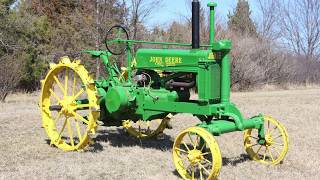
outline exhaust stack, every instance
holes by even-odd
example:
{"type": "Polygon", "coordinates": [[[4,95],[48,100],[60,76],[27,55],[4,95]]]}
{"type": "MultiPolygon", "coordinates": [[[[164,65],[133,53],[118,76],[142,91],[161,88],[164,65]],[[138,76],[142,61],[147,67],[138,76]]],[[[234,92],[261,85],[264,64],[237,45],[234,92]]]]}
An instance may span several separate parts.
{"type": "Polygon", "coordinates": [[[199,49],[200,47],[200,14],[200,4],[199,0],[193,0],[192,3],[192,49],[199,49]]]}

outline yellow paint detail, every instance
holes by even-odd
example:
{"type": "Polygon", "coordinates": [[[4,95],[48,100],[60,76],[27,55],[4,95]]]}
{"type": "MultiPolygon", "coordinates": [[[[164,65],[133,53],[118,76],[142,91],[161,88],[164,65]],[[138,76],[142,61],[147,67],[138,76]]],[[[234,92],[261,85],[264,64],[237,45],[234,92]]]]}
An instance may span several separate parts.
{"type": "Polygon", "coordinates": [[[131,136],[141,139],[146,139],[153,138],[157,136],[164,131],[172,116],[170,113],[168,116],[163,119],[157,119],[150,121],[144,121],[140,120],[136,122],[134,122],[130,120],[124,120],[123,122],[123,126],[131,136]]]}
{"type": "Polygon", "coordinates": [[[164,77],[163,71],[161,70],[154,70],[160,77],[164,77]]]}
{"type": "Polygon", "coordinates": [[[150,61],[148,62],[153,63],[158,66],[163,66],[164,65],[163,61],[163,57],[150,57],[150,61]]]}
{"type": "Polygon", "coordinates": [[[211,180],[216,179],[219,175],[222,164],[222,159],[219,146],[211,133],[204,129],[199,127],[191,127],[179,133],[179,134],[176,138],[173,147],[173,158],[174,164],[178,172],[183,179],[190,180],[197,178],[211,180]]]}
{"type": "Polygon", "coordinates": [[[289,141],[287,132],[284,126],[278,121],[270,116],[264,116],[265,138],[265,144],[261,145],[256,141],[259,139],[256,132],[252,132],[255,130],[249,129],[244,132],[244,146],[246,151],[250,157],[252,159],[258,162],[265,164],[272,165],[276,165],[280,163],[285,157],[288,151],[289,141]]]}
{"type": "Polygon", "coordinates": [[[165,57],[165,65],[168,66],[175,66],[182,63],[182,58],[180,57],[165,57]]]}
{"type": "Polygon", "coordinates": [[[95,132],[97,125],[97,120],[99,116],[99,107],[97,103],[96,90],[95,86],[91,86],[94,82],[83,65],[81,65],[79,60],[71,62],[71,60],[67,57],[63,57],[58,64],[50,64],[50,70],[45,78],[42,82],[40,102],[40,108],[42,116],[42,124],[45,129],[46,133],[50,140],[50,144],[55,146],[65,151],[83,150],[90,142],[90,132],[95,132]],[[83,96],[88,100],[88,104],[77,105],[76,100],[83,96]],[[89,107],[86,111],[86,115],[82,115],[83,112],[76,113],[79,107],[82,108],[89,107]],[[57,105],[61,106],[61,110],[56,112],[49,109],[52,106],[57,106],[57,105]],[[76,90],[76,84],[80,89],[76,90]],[[61,91],[59,93],[55,91],[61,91]]]}
{"type": "MultiPolygon", "coordinates": [[[[119,77],[119,81],[126,81],[128,78],[128,68],[126,67],[121,67],[121,73],[119,77]]],[[[136,59],[133,59],[132,63],[131,64],[131,69],[135,69],[135,68],[137,64],[136,59]]]]}
{"type": "Polygon", "coordinates": [[[215,59],[215,55],[212,51],[210,54],[209,52],[208,59],[210,60],[214,60],[215,59]]]}
{"type": "Polygon", "coordinates": [[[131,68],[134,69],[136,68],[137,64],[136,59],[134,58],[131,63],[131,68]]]}
{"type": "Polygon", "coordinates": [[[183,62],[182,57],[164,57],[166,58],[160,57],[150,57],[149,63],[153,63],[157,66],[175,66],[179,64],[182,64],[183,62]]]}

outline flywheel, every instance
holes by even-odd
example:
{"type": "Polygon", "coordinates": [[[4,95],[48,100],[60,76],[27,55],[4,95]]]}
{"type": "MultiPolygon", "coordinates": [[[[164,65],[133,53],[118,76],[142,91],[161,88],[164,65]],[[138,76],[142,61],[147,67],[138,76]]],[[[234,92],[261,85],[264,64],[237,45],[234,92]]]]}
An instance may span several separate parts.
{"type": "Polygon", "coordinates": [[[90,142],[90,135],[95,133],[97,126],[97,120],[99,116],[99,107],[97,103],[96,88],[93,80],[83,65],[81,65],[79,60],[71,62],[71,60],[67,57],[63,57],[58,64],[50,64],[50,70],[45,79],[41,81],[42,86],[40,102],[40,108],[42,116],[42,124],[49,138],[50,145],[53,145],[65,151],[83,150],[90,142]]]}

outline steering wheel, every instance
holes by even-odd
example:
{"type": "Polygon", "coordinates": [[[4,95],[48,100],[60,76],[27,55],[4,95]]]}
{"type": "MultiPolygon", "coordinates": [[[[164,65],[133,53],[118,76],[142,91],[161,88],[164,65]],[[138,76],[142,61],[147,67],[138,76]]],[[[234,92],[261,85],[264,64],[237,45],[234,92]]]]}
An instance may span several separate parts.
{"type": "Polygon", "coordinates": [[[129,38],[128,31],[123,26],[119,25],[115,25],[108,30],[106,35],[105,42],[107,50],[114,55],[120,55],[126,52],[127,48],[127,42],[123,42],[123,40],[129,40],[129,38]]]}

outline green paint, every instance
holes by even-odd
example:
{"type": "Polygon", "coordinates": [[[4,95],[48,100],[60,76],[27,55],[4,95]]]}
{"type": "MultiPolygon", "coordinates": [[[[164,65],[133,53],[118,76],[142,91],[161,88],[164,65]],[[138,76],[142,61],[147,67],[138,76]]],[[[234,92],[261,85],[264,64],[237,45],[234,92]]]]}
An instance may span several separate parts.
{"type": "Polygon", "coordinates": [[[228,103],[230,99],[230,61],[229,54],[225,54],[221,62],[221,96],[221,102],[224,103],[228,103]]]}
{"type": "Polygon", "coordinates": [[[210,6],[210,45],[213,45],[215,36],[215,7],[217,7],[217,3],[215,2],[209,2],[208,5],[209,8],[210,6]]]}
{"type": "MultiPolygon", "coordinates": [[[[197,72],[198,70],[199,62],[204,60],[208,60],[209,54],[212,51],[204,50],[185,50],[165,49],[139,49],[136,55],[137,69],[163,70],[175,72],[197,72]]],[[[215,62],[215,59],[210,61],[215,62]]]]}
{"type": "Polygon", "coordinates": [[[188,113],[198,117],[201,122],[198,126],[205,128],[214,135],[254,128],[259,130],[260,137],[264,138],[263,116],[261,115],[245,119],[238,108],[230,102],[230,52],[232,45],[231,41],[227,40],[215,41],[214,18],[216,3],[211,2],[207,5],[210,7],[210,45],[201,45],[201,49],[191,49],[191,44],[158,42],[152,42],[116,39],[111,42],[116,42],[127,43],[127,70],[128,78],[123,77],[119,80],[121,73],[116,64],[113,64],[109,61],[110,53],[105,51],[84,51],[84,52],[100,58],[105,66],[105,70],[109,73],[107,78],[95,81],[98,91],[100,104],[103,108],[100,119],[104,119],[111,118],[120,122],[125,119],[129,119],[136,120],[141,119],[147,121],[157,118],[163,118],[169,114],[188,113]],[[163,49],[138,49],[134,54],[133,47],[137,44],[163,45],[163,49]],[[189,85],[197,89],[198,95],[198,100],[190,100],[190,92],[189,85]],[[143,78],[148,78],[143,83],[135,82],[137,78],[143,78]],[[174,49],[170,47],[190,47],[190,49],[174,49]],[[134,77],[137,71],[139,76],[134,77]]]}

